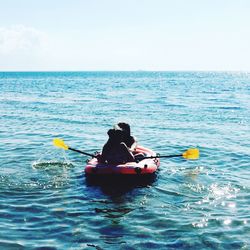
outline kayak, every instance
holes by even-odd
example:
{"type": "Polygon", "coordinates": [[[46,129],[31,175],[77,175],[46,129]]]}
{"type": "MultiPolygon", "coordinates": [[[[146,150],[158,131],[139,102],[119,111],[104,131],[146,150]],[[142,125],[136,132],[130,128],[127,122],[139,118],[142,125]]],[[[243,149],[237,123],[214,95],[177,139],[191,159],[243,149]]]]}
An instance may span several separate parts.
{"type": "MultiPolygon", "coordinates": [[[[88,161],[86,166],[85,167],[85,171],[86,175],[91,176],[99,176],[103,175],[108,176],[116,175],[133,176],[138,175],[142,176],[146,175],[150,175],[154,174],[157,170],[159,168],[160,164],[159,158],[144,159],[138,162],[129,162],[121,164],[114,165],[98,162],[97,158],[94,157],[88,161]]],[[[135,153],[135,159],[138,154],[145,156],[144,157],[156,156],[155,152],[147,148],[141,146],[137,146],[135,153]]]]}

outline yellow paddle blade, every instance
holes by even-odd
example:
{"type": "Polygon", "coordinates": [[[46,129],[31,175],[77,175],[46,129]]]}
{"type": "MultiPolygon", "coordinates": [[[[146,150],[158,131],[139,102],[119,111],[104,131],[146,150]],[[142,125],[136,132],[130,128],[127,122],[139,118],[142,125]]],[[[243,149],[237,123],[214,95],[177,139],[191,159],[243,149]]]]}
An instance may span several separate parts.
{"type": "Polygon", "coordinates": [[[183,157],[187,159],[198,159],[199,157],[199,149],[195,148],[191,148],[193,149],[189,149],[182,154],[183,157]]]}
{"type": "Polygon", "coordinates": [[[64,143],[64,141],[58,138],[54,138],[56,139],[53,139],[53,145],[60,148],[64,148],[62,149],[67,150],[70,148],[64,143]]]}

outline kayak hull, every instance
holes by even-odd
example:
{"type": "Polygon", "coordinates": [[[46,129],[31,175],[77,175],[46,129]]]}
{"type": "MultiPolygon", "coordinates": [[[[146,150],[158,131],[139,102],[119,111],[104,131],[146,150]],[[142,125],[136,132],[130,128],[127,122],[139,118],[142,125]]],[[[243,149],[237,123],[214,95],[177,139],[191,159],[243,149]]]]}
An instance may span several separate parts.
{"type": "MultiPolygon", "coordinates": [[[[141,160],[140,162],[126,162],[128,163],[114,165],[101,163],[95,158],[91,158],[93,159],[90,159],[85,167],[85,171],[86,175],[95,176],[103,176],[101,175],[110,176],[115,175],[130,176],[134,176],[138,175],[142,176],[147,175],[151,175],[155,173],[159,167],[160,166],[160,162],[158,158],[148,159],[141,160]]],[[[142,154],[145,156],[156,156],[155,152],[147,148],[141,146],[137,146],[135,154],[142,154]]]]}

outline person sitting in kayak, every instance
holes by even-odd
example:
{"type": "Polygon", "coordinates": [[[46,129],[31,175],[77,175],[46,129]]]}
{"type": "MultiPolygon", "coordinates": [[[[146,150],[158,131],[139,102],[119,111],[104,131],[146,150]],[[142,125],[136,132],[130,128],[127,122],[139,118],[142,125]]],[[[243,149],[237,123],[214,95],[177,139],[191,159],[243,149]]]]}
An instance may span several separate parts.
{"type": "Polygon", "coordinates": [[[131,131],[130,126],[128,123],[123,122],[119,122],[116,126],[122,130],[124,134],[123,139],[123,141],[130,150],[132,152],[134,152],[137,146],[137,141],[135,137],[131,135],[131,131]]]}
{"type": "Polygon", "coordinates": [[[103,147],[102,152],[101,154],[97,156],[98,161],[105,163],[112,164],[119,164],[133,161],[135,160],[133,155],[130,151],[126,144],[124,142],[124,137],[125,133],[124,132],[121,128],[117,127],[113,128],[115,129],[110,129],[108,132],[109,138],[105,145],[103,147]]]}
{"type": "Polygon", "coordinates": [[[146,155],[146,154],[137,149],[137,140],[133,135],[132,137],[131,132],[130,125],[127,123],[123,122],[119,122],[115,127],[117,126],[122,129],[122,130],[124,133],[123,141],[126,145],[131,153],[133,154],[134,158],[135,161],[138,162],[142,160],[143,160],[146,155]]]}

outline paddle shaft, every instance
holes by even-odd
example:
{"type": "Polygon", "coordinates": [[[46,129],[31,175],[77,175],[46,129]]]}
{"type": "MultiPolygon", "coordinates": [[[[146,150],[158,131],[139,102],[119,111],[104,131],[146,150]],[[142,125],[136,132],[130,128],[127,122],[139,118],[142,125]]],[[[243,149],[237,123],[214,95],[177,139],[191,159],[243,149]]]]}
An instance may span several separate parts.
{"type": "Polygon", "coordinates": [[[162,158],[170,158],[184,156],[181,154],[177,154],[179,155],[169,155],[163,156],[159,155],[157,156],[153,156],[143,157],[143,159],[147,159],[162,158]]]}
{"type": "Polygon", "coordinates": [[[84,152],[76,149],[74,149],[70,147],[68,149],[73,151],[76,152],[83,154],[88,156],[95,157],[95,155],[84,152]]]}

